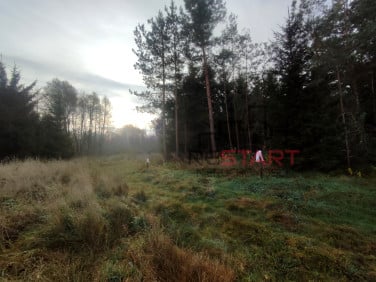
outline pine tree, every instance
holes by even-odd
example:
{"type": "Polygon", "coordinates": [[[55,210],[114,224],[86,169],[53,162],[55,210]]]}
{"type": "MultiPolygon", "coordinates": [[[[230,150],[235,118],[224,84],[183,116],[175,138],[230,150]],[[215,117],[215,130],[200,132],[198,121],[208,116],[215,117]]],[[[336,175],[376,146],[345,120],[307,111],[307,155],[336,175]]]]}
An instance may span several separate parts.
{"type": "Polygon", "coordinates": [[[77,92],[75,88],[67,81],[62,81],[58,79],[54,79],[48,83],[44,89],[44,99],[47,107],[46,114],[51,115],[55,121],[55,123],[68,135],[71,131],[73,117],[73,113],[75,112],[77,101],[77,92]]]}
{"type": "Polygon", "coordinates": [[[34,156],[37,152],[37,141],[38,115],[35,110],[35,98],[36,92],[32,92],[35,86],[35,82],[34,82],[27,86],[20,85],[20,73],[16,67],[14,67],[10,78],[8,78],[4,64],[0,60],[0,160],[6,157],[11,157],[24,158],[30,156],[34,156]]]}
{"type": "Polygon", "coordinates": [[[172,83],[172,90],[174,98],[174,109],[175,131],[175,155],[178,159],[180,154],[179,145],[179,106],[180,108],[179,94],[181,87],[183,74],[183,70],[185,59],[184,54],[187,49],[187,46],[189,38],[185,29],[187,20],[187,17],[181,8],[178,15],[178,10],[174,2],[172,0],[170,6],[165,8],[166,14],[166,19],[169,38],[168,45],[167,65],[168,77],[172,83]]]}
{"type": "Polygon", "coordinates": [[[144,109],[149,110],[155,110],[156,107],[161,109],[162,123],[162,139],[163,155],[166,160],[167,156],[166,127],[166,117],[167,65],[168,43],[169,39],[166,19],[160,10],[157,17],[149,19],[150,31],[146,30],[145,25],[139,23],[134,32],[137,49],[133,51],[138,58],[135,68],[140,70],[143,76],[146,86],[154,91],[161,91],[161,98],[149,91],[147,91],[140,93],[132,92],[148,103],[144,109]]]}
{"type": "Polygon", "coordinates": [[[345,0],[336,0],[319,22],[317,30],[316,43],[316,54],[315,59],[326,68],[328,74],[331,74],[331,82],[337,86],[332,90],[333,94],[337,96],[340,109],[340,116],[342,121],[344,141],[345,145],[347,166],[351,167],[353,163],[361,162],[367,158],[369,147],[366,132],[365,125],[367,113],[366,108],[366,104],[362,103],[363,98],[362,96],[363,80],[369,81],[371,77],[371,85],[373,80],[372,71],[372,60],[374,60],[374,54],[372,50],[372,39],[367,39],[364,37],[372,36],[372,21],[375,23],[374,17],[368,15],[368,11],[375,11],[375,5],[371,3],[366,12],[357,1],[349,5],[349,1],[345,0]],[[363,14],[360,20],[359,13],[363,14]]]}
{"type": "Polygon", "coordinates": [[[278,132],[278,145],[283,147],[294,146],[300,147],[300,134],[303,126],[300,122],[300,116],[302,112],[302,100],[305,93],[305,89],[309,81],[309,61],[311,57],[311,52],[309,46],[309,34],[304,25],[304,21],[302,11],[299,11],[295,0],[293,2],[286,23],[281,33],[276,33],[276,43],[274,60],[276,65],[276,70],[280,78],[281,88],[281,92],[276,99],[282,108],[275,112],[274,120],[275,124],[275,131],[278,132]]]}
{"type": "Polygon", "coordinates": [[[220,37],[216,39],[219,47],[218,53],[215,57],[215,62],[218,69],[216,72],[218,75],[217,79],[220,83],[222,89],[221,90],[223,97],[223,101],[226,119],[226,129],[228,138],[227,147],[233,148],[232,132],[235,132],[236,136],[236,144],[239,149],[239,144],[238,135],[236,113],[237,109],[232,102],[235,100],[230,94],[234,95],[234,83],[236,72],[236,67],[241,59],[236,49],[239,37],[236,18],[232,13],[229,17],[228,22],[220,37]],[[232,124],[236,125],[234,129],[230,128],[232,124]]]}
{"type": "Polygon", "coordinates": [[[208,107],[211,149],[212,153],[216,152],[215,130],[214,125],[214,117],[212,101],[212,96],[209,76],[208,57],[208,50],[210,46],[213,32],[216,25],[224,19],[226,12],[225,3],[221,0],[185,0],[185,7],[190,16],[190,26],[193,33],[193,42],[200,48],[202,53],[203,67],[205,78],[205,83],[208,107]]]}

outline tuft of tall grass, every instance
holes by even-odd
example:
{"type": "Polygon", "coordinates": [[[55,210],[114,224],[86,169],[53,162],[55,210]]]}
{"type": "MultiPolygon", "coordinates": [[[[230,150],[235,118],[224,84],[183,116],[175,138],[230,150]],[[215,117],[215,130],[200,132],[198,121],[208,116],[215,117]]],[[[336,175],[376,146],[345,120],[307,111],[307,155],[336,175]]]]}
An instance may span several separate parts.
{"type": "Polygon", "coordinates": [[[77,271],[76,278],[82,281],[93,280],[94,276],[89,269],[95,267],[93,261],[87,264],[81,259],[94,252],[101,254],[105,253],[109,250],[120,240],[130,234],[131,230],[134,234],[140,231],[133,228],[136,212],[126,202],[126,198],[129,188],[121,175],[103,173],[95,168],[99,165],[85,159],[79,159],[70,161],[53,161],[43,162],[36,160],[16,161],[0,166],[1,185],[0,194],[0,252],[5,254],[0,255],[0,279],[5,278],[12,280],[17,280],[31,277],[35,280],[41,279],[59,281],[76,280],[73,273],[77,271]],[[60,261],[47,262],[41,257],[49,257],[51,253],[60,254],[65,257],[60,261]],[[108,194],[109,198],[101,197],[98,192],[98,183],[102,194],[108,194]],[[66,269],[67,276],[59,272],[62,267],[66,269]],[[11,254],[14,254],[12,260],[8,262],[11,254]],[[70,254],[68,259],[64,254],[70,254]],[[21,254],[28,254],[28,258],[21,254]]]}
{"type": "Polygon", "coordinates": [[[147,200],[147,196],[144,191],[140,191],[138,192],[133,196],[134,200],[138,203],[145,203],[147,200]]]}
{"type": "Polygon", "coordinates": [[[22,233],[36,226],[45,222],[45,218],[42,210],[36,207],[26,207],[15,212],[8,214],[4,214],[0,215],[0,250],[3,251],[10,248],[19,238],[22,233]]]}
{"type": "Polygon", "coordinates": [[[122,196],[126,197],[128,194],[129,188],[126,182],[119,177],[115,177],[109,174],[98,174],[93,177],[94,192],[101,198],[103,198],[107,199],[112,197],[115,196],[121,197],[122,196]]]}
{"type": "Polygon", "coordinates": [[[34,238],[32,245],[34,247],[46,247],[53,250],[65,250],[78,253],[84,250],[101,250],[107,246],[107,232],[108,228],[107,223],[101,214],[101,212],[93,208],[88,208],[78,213],[66,207],[62,207],[55,210],[51,215],[47,223],[41,228],[40,233],[37,238],[34,238]]]}
{"type": "Polygon", "coordinates": [[[143,274],[146,281],[177,281],[181,282],[188,281],[219,281],[223,282],[230,281],[235,281],[236,276],[233,270],[229,267],[218,261],[212,259],[203,253],[195,253],[189,250],[177,247],[169,237],[165,235],[159,230],[154,229],[149,232],[139,248],[130,250],[131,256],[134,262],[143,274]]]}
{"type": "Polygon", "coordinates": [[[122,260],[121,262],[109,260],[111,261],[106,261],[100,270],[99,277],[99,281],[121,282],[124,281],[143,281],[142,274],[133,264],[133,263],[122,260]]]}
{"type": "Polygon", "coordinates": [[[66,186],[71,183],[75,183],[79,182],[83,175],[87,176],[87,166],[82,160],[68,161],[53,161],[43,162],[31,159],[24,161],[15,161],[5,165],[0,165],[0,174],[2,178],[2,196],[14,197],[17,196],[32,200],[45,200],[42,195],[48,192],[48,196],[54,196],[50,194],[55,190],[54,185],[66,186]],[[41,198],[38,197],[38,192],[41,196],[41,198]],[[33,199],[33,193],[35,196],[33,199]]]}
{"type": "Polygon", "coordinates": [[[104,216],[108,223],[108,239],[111,246],[114,243],[120,238],[126,236],[131,232],[133,220],[135,216],[134,211],[125,204],[114,200],[110,200],[104,204],[106,204],[104,216]]]}

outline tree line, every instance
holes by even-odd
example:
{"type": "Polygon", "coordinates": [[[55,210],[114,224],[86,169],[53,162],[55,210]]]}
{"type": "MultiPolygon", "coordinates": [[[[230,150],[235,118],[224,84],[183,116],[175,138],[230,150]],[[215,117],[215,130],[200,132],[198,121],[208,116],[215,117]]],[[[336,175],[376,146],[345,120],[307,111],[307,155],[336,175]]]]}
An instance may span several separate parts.
{"type": "Polygon", "coordinates": [[[40,90],[35,90],[36,81],[25,87],[21,82],[20,70],[14,67],[9,78],[3,62],[0,63],[0,159],[11,158],[39,157],[44,158],[66,158],[76,155],[95,153],[100,151],[109,132],[111,112],[111,104],[107,97],[100,98],[95,92],[91,94],[79,93],[69,82],[55,79],[47,83],[45,87],[40,90]]]}
{"type": "Polygon", "coordinates": [[[114,129],[111,124],[111,102],[106,96],[101,97],[95,92],[91,93],[79,92],[69,82],[56,79],[51,80],[40,90],[35,90],[36,82],[26,86],[22,84],[20,72],[16,67],[8,74],[4,64],[0,60],[0,160],[17,158],[22,159],[30,157],[47,158],[67,158],[79,155],[87,155],[107,153],[136,152],[148,152],[155,149],[155,140],[151,137],[147,136],[144,130],[131,126],[125,126],[121,129],[114,129]]]}
{"type": "Polygon", "coordinates": [[[334,0],[329,4],[321,0],[310,0],[292,1],[284,23],[270,43],[253,43],[249,30],[239,31],[236,16],[230,13],[229,17],[223,0],[184,0],[184,7],[179,7],[173,2],[143,24],[138,24],[134,31],[136,47],[134,51],[138,60],[134,67],[141,72],[148,91],[132,92],[144,100],[142,110],[160,113],[155,125],[162,142],[164,156],[187,157],[191,151],[201,151],[213,153],[226,149],[255,150],[262,147],[276,149],[293,149],[302,151],[296,166],[303,168],[332,169],[340,167],[352,167],[376,162],[376,97],[375,90],[376,2],[372,0],[334,0]],[[217,31],[222,26],[222,32],[217,31]]]}

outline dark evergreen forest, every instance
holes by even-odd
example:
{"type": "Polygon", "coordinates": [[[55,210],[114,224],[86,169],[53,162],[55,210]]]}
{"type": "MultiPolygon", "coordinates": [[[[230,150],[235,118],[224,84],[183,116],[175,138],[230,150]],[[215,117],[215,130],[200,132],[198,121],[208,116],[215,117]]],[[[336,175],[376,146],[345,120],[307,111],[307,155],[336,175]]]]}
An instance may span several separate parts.
{"type": "Polygon", "coordinates": [[[0,62],[0,160],[23,159],[31,157],[46,158],[67,158],[78,155],[97,153],[102,150],[105,139],[109,132],[111,109],[111,104],[107,97],[100,98],[96,93],[89,94],[79,93],[69,82],[54,79],[41,89],[35,90],[36,81],[26,86],[22,84],[20,72],[15,65],[10,75],[8,75],[4,63],[0,62]]]}
{"type": "Polygon", "coordinates": [[[265,43],[253,42],[248,30],[239,31],[236,15],[229,14],[223,0],[184,0],[184,7],[179,7],[173,2],[154,17],[136,27],[134,33],[138,60],[135,66],[143,75],[148,91],[133,93],[145,100],[141,110],[161,113],[155,124],[165,157],[188,157],[191,152],[211,153],[215,155],[222,150],[228,149],[255,150],[259,148],[301,150],[296,168],[327,170],[374,165],[376,160],[376,96],[375,92],[376,52],[376,2],[372,0],[340,0],[328,1],[312,0],[292,1],[284,23],[275,34],[272,42],[265,43]]]}

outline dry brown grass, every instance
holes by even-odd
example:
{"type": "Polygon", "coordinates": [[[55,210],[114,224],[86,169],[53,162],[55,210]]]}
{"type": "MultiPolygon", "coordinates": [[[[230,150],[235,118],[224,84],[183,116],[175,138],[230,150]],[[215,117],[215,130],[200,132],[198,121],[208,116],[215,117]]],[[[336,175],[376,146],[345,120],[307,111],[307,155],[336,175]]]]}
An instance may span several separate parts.
{"type": "Polygon", "coordinates": [[[83,160],[69,161],[57,161],[43,162],[35,160],[28,160],[23,162],[17,161],[4,165],[0,165],[0,173],[2,181],[0,193],[0,208],[2,216],[0,227],[0,245],[1,249],[7,248],[18,239],[19,234],[25,232],[34,227],[48,221],[52,223],[55,218],[59,217],[59,211],[65,206],[81,206],[86,207],[93,206],[92,210],[97,209],[90,177],[87,166],[83,160]]]}
{"type": "Polygon", "coordinates": [[[122,236],[126,236],[129,224],[132,220],[133,213],[129,211],[126,204],[121,204],[120,199],[124,199],[128,192],[127,184],[114,176],[98,172],[93,173],[90,161],[86,159],[78,159],[69,161],[56,161],[42,162],[37,160],[17,161],[0,165],[0,280],[4,277],[11,280],[33,277],[37,279],[45,279],[49,277],[55,281],[64,281],[63,274],[48,269],[65,268],[72,279],[77,264],[81,264],[80,252],[103,252],[112,247],[122,236]],[[48,262],[39,256],[50,257],[50,253],[60,253],[64,259],[48,262]],[[72,251],[71,259],[66,259],[72,251]],[[110,195],[103,199],[102,195],[110,195]],[[112,197],[111,201],[106,199],[112,197]]]}
{"type": "Polygon", "coordinates": [[[125,181],[122,170],[118,171],[111,169],[103,170],[102,166],[110,166],[110,163],[99,164],[87,159],[79,159],[70,161],[56,161],[42,162],[37,160],[15,161],[0,167],[0,279],[11,280],[72,281],[224,281],[235,281],[234,271],[222,262],[210,258],[207,254],[180,248],[162,231],[159,219],[142,209],[142,205],[147,204],[148,197],[140,187],[130,188],[125,181]],[[125,244],[120,252],[115,260],[113,252],[121,244],[125,244]]]}
{"type": "Polygon", "coordinates": [[[17,161],[4,165],[0,165],[0,175],[2,180],[1,189],[1,197],[10,197],[29,202],[35,201],[42,202],[58,197],[73,193],[72,197],[84,197],[92,193],[91,179],[85,159],[71,161],[56,161],[42,162],[37,160],[17,161]]]}
{"type": "Polygon", "coordinates": [[[229,267],[217,260],[211,259],[207,254],[201,253],[196,253],[190,250],[179,248],[159,227],[155,222],[151,224],[152,230],[144,237],[139,237],[139,244],[134,244],[135,248],[130,250],[129,254],[133,261],[144,275],[144,281],[174,281],[178,282],[201,281],[220,282],[235,281],[235,272],[229,267]]]}

